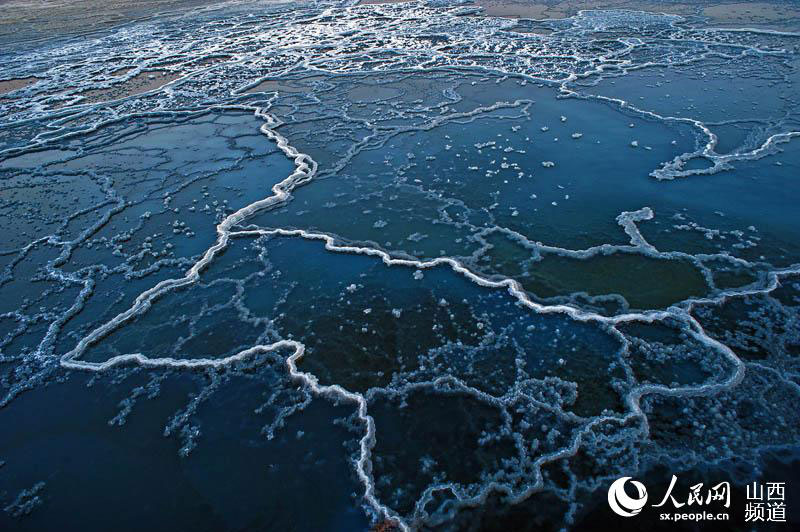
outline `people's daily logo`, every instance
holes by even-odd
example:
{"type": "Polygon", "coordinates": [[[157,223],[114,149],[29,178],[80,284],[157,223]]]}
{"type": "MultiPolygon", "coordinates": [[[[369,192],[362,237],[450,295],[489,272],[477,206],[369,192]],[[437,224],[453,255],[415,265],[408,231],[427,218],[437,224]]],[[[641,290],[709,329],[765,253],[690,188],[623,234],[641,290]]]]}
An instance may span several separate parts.
{"type": "Polygon", "coordinates": [[[621,477],[612,483],[608,491],[608,503],[612,510],[617,514],[624,517],[631,517],[639,513],[646,504],[648,497],[646,488],[642,483],[631,479],[631,477],[621,477]],[[628,481],[637,490],[637,497],[630,497],[625,490],[625,486],[628,481]]]}
{"type": "MultiPolygon", "coordinates": [[[[662,521],[729,521],[731,517],[731,485],[726,480],[707,487],[702,482],[693,484],[684,489],[678,488],[677,475],[672,475],[669,485],[659,503],[649,505],[659,509],[658,519],[662,521]]],[[[744,522],[786,522],[786,503],[785,482],[753,482],[747,488],[747,502],[742,515],[744,522]]],[[[648,491],[644,484],[627,476],[616,479],[608,488],[608,503],[611,510],[618,515],[627,518],[633,517],[641,513],[648,501],[648,491]]]]}

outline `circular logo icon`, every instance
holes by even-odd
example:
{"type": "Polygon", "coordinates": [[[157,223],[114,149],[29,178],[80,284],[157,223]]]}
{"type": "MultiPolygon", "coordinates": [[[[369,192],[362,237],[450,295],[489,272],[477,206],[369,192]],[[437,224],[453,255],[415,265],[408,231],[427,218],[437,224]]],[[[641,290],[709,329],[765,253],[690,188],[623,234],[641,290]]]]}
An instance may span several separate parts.
{"type": "Polygon", "coordinates": [[[617,514],[624,517],[631,517],[638,514],[646,504],[648,496],[646,488],[643,484],[628,477],[621,477],[612,483],[608,491],[608,503],[611,509],[617,514]],[[625,485],[628,480],[631,480],[631,484],[636,488],[638,495],[637,499],[630,497],[625,491],[625,485]]]}

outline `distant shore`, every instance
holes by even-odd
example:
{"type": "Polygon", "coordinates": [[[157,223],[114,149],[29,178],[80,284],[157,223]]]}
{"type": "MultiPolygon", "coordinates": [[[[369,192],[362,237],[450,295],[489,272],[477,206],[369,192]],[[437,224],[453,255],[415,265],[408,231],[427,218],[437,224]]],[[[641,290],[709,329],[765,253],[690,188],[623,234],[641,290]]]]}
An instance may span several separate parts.
{"type": "MultiPolygon", "coordinates": [[[[691,16],[700,16],[708,19],[709,24],[720,27],[747,27],[785,31],[800,31],[800,4],[792,4],[766,1],[762,2],[721,2],[709,0],[678,2],[661,2],[652,0],[554,0],[550,2],[517,0],[473,0],[471,4],[481,7],[485,15],[504,18],[551,19],[565,18],[587,9],[626,9],[691,16]]],[[[399,3],[408,0],[360,0],[361,5],[372,4],[399,3]]]]}
{"type": "MultiPolygon", "coordinates": [[[[73,35],[98,31],[129,22],[157,17],[163,13],[225,5],[225,0],[0,0],[0,42],[33,41],[54,36],[73,35]]],[[[789,31],[800,31],[800,4],[783,3],[772,1],[748,2],[737,1],[725,2],[710,0],[667,2],[652,0],[474,0],[473,4],[483,8],[486,16],[539,19],[568,17],[583,9],[630,9],[707,17],[710,23],[722,27],[749,27],[789,31]]],[[[403,0],[361,0],[361,4],[395,3],[403,0]]]]}
{"type": "Polygon", "coordinates": [[[160,13],[198,8],[223,3],[223,0],[0,0],[0,43],[24,41],[33,41],[50,37],[76,35],[102,30],[121,24],[147,18],[157,17],[160,13]]]}

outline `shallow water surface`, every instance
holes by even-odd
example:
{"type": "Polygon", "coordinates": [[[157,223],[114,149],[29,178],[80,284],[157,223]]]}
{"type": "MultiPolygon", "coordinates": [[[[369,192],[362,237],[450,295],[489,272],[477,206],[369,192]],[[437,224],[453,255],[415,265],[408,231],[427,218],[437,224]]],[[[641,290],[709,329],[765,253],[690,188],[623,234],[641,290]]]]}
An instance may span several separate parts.
{"type": "MultiPolygon", "coordinates": [[[[119,27],[88,39],[54,39],[4,51],[3,79],[39,79],[0,97],[0,424],[0,529],[164,530],[559,530],[621,523],[605,504],[607,486],[624,475],[667,487],[670,475],[735,486],[731,521],[744,524],[742,489],[747,482],[796,478],[800,284],[798,34],[708,28],[693,19],[634,11],[585,11],[564,20],[537,21],[543,34],[512,31],[513,21],[480,16],[466,4],[440,2],[355,6],[327,2],[285,5],[241,4],[119,27]],[[156,72],[170,81],[142,94],[140,81],[156,72]]],[[[648,509],[640,523],[659,523],[648,509]]]]}

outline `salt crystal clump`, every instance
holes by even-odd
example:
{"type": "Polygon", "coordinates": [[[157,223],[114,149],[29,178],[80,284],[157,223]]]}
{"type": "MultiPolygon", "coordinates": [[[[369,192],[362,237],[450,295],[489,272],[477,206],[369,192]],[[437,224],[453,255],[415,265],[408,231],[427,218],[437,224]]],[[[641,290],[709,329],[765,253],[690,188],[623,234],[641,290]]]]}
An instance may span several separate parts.
{"type": "Polygon", "coordinates": [[[551,168],[555,166],[555,163],[552,161],[542,161],[542,166],[546,168],[551,168]]]}
{"type": "Polygon", "coordinates": [[[638,142],[639,141],[635,140],[630,143],[630,146],[635,148],[638,147],[638,142]]]}
{"type": "Polygon", "coordinates": [[[579,132],[576,132],[571,135],[573,139],[578,139],[582,137],[583,135],[583,134],[579,132]]]}

